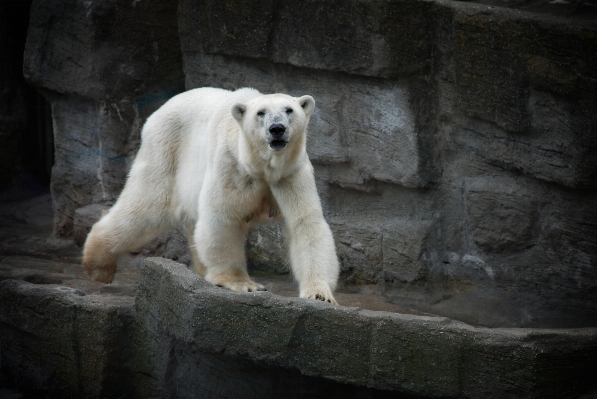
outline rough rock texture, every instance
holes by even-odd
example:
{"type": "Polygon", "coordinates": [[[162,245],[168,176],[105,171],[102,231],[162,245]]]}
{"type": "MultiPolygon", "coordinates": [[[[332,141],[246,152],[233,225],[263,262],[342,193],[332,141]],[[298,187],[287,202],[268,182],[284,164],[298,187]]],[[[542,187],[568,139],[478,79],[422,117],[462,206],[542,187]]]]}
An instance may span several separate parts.
{"type": "Polygon", "coordinates": [[[94,295],[82,296],[80,291],[64,286],[49,287],[23,281],[6,280],[0,282],[0,323],[2,331],[0,335],[0,344],[2,356],[2,376],[6,386],[14,386],[34,392],[50,392],[60,398],[112,397],[130,390],[130,373],[127,369],[127,363],[132,351],[130,328],[134,319],[133,298],[113,296],[110,300],[104,296],[99,301],[94,295]]]}
{"type": "Polygon", "coordinates": [[[73,224],[74,236],[74,241],[79,247],[83,247],[86,238],[94,223],[96,223],[109,209],[109,205],[96,204],[93,204],[80,208],[75,211],[73,224]]]}
{"type": "MultiPolygon", "coordinates": [[[[51,99],[56,135],[56,163],[52,183],[56,214],[56,235],[72,235],[74,212],[91,204],[108,205],[117,197],[138,144],[139,130],[145,117],[166,98],[182,88],[183,77],[188,90],[205,85],[234,89],[250,85],[262,91],[315,96],[317,106],[310,125],[308,151],[315,166],[318,189],[337,243],[343,285],[370,285],[403,305],[481,325],[562,327],[595,326],[597,315],[597,88],[597,24],[468,3],[446,1],[334,1],[236,2],[179,0],[177,15],[175,3],[55,0],[34,2],[25,63],[25,76],[51,99]]],[[[251,269],[283,274],[288,268],[279,224],[252,231],[247,246],[251,269]]],[[[165,241],[169,256],[188,262],[185,248],[165,241]]],[[[184,238],[176,234],[174,241],[183,244],[184,238]]]]}
{"type": "MultiPolygon", "coordinates": [[[[95,398],[118,397],[131,392],[130,377],[128,362],[132,356],[131,329],[134,318],[134,297],[140,269],[122,264],[114,285],[106,286],[90,281],[81,263],[80,249],[69,240],[48,238],[52,230],[51,196],[47,193],[22,200],[0,203],[0,398],[11,398],[3,388],[11,388],[28,394],[24,398],[95,398]]],[[[15,393],[14,399],[24,397],[15,393]]]]}
{"type": "MultiPolygon", "coordinates": [[[[553,398],[576,397],[597,388],[593,375],[596,366],[597,330],[593,328],[572,330],[499,329],[476,328],[444,318],[407,315],[334,306],[296,298],[282,298],[269,293],[240,294],[213,286],[175,262],[150,257],[143,270],[137,296],[137,326],[140,357],[133,363],[143,368],[135,370],[136,386],[143,387],[146,397],[184,396],[200,389],[209,397],[233,397],[239,385],[234,378],[229,386],[217,380],[208,380],[205,374],[221,361],[214,354],[224,354],[229,361],[236,358],[241,366],[247,361],[276,368],[297,369],[304,375],[322,377],[336,381],[428,397],[461,398],[523,398],[532,397],[553,398]]],[[[268,398],[274,386],[265,383],[258,386],[268,398]]],[[[246,384],[253,388],[256,379],[249,379],[246,384]]]]}
{"type": "Polygon", "coordinates": [[[76,210],[92,203],[112,203],[119,194],[138,146],[140,130],[146,117],[173,95],[183,90],[183,80],[180,47],[178,39],[175,2],[136,1],[113,0],[86,2],[71,0],[33,1],[31,9],[31,19],[25,56],[24,74],[28,81],[44,91],[52,106],[55,134],[56,160],[52,175],[52,189],[56,212],[55,235],[66,236],[73,234],[73,219],[76,210]]]}

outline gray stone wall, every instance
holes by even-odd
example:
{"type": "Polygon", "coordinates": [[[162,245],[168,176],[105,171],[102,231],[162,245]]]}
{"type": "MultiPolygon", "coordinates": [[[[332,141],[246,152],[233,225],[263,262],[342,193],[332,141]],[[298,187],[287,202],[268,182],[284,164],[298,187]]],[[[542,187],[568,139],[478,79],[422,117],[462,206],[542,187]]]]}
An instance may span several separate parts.
{"type": "MultiPolygon", "coordinates": [[[[597,314],[597,71],[597,25],[472,4],[446,1],[284,1],[232,2],[181,0],[176,3],[106,1],[82,2],[57,0],[34,2],[24,75],[45,92],[52,103],[56,138],[56,163],[51,184],[56,208],[55,234],[72,235],[75,211],[90,204],[109,204],[117,197],[137,147],[139,131],[146,116],[169,96],[180,90],[208,86],[232,89],[249,86],[267,93],[311,94],[318,104],[310,126],[308,148],[328,222],[332,226],[342,267],[341,285],[370,284],[392,300],[419,309],[475,323],[496,326],[594,326],[597,314]]],[[[252,268],[278,273],[288,271],[284,246],[279,243],[280,225],[252,230],[247,247],[252,268]]]]}
{"type": "Polygon", "coordinates": [[[145,119],[171,96],[184,90],[180,48],[177,30],[176,2],[141,2],[118,0],[88,1],[65,0],[33,1],[23,72],[28,81],[42,90],[51,103],[55,138],[55,158],[51,187],[55,204],[55,235],[66,236],[73,234],[74,213],[77,209],[93,203],[112,203],[119,194],[139,144],[141,127],[145,119]]]}

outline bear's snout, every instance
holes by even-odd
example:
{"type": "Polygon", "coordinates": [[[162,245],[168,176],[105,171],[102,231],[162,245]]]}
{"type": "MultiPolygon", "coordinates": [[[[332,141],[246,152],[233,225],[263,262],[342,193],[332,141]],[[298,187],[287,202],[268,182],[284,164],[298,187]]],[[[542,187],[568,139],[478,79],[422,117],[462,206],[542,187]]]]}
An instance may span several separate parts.
{"type": "Polygon", "coordinates": [[[280,123],[275,123],[270,126],[268,130],[270,135],[267,140],[270,146],[273,150],[277,151],[281,150],[285,148],[289,140],[286,126],[280,123]]]}
{"type": "Polygon", "coordinates": [[[274,137],[280,136],[285,133],[286,129],[287,128],[283,125],[279,123],[275,123],[277,124],[272,124],[269,129],[269,131],[274,137]]]}

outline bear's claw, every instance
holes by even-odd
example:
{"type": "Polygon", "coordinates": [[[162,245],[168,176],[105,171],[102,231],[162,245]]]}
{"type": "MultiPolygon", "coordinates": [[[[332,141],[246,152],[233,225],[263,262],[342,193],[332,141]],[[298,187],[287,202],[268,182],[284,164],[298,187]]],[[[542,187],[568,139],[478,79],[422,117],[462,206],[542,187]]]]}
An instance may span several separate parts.
{"type": "MultiPolygon", "coordinates": [[[[326,302],[326,299],[326,298],[320,295],[321,294],[316,294],[315,299],[318,300],[326,302]]],[[[329,299],[327,299],[328,304],[329,303],[331,303],[331,300],[329,299]]]]}
{"type": "Polygon", "coordinates": [[[318,291],[314,292],[312,291],[308,293],[304,293],[300,295],[303,298],[311,299],[329,303],[331,304],[338,305],[337,301],[334,298],[330,290],[326,290],[324,291],[328,291],[326,295],[326,293],[319,293],[324,290],[320,290],[322,291],[318,291]]]}

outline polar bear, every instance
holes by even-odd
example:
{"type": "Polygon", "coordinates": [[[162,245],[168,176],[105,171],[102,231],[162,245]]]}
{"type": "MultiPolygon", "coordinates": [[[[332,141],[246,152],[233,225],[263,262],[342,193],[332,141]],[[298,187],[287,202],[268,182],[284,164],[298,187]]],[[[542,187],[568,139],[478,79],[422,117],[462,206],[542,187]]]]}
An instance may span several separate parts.
{"type": "Polygon", "coordinates": [[[167,229],[183,225],[187,230],[195,271],[213,284],[242,292],[266,290],[263,286],[253,281],[248,275],[244,248],[248,227],[254,223],[282,217],[289,240],[289,252],[292,271],[299,285],[300,297],[336,303],[333,294],[338,277],[339,267],[332,234],[324,218],[315,183],[313,167],[306,152],[307,126],[315,105],[314,99],[307,95],[297,98],[282,94],[263,95],[255,89],[245,88],[234,91],[212,88],[201,88],[188,91],[173,97],[147,119],[142,131],[142,143],[120,197],[111,209],[92,228],[86,240],[83,253],[83,263],[90,277],[102,283],[110,283],[115,275],[117,257],[141,246],[167,229]]]}

